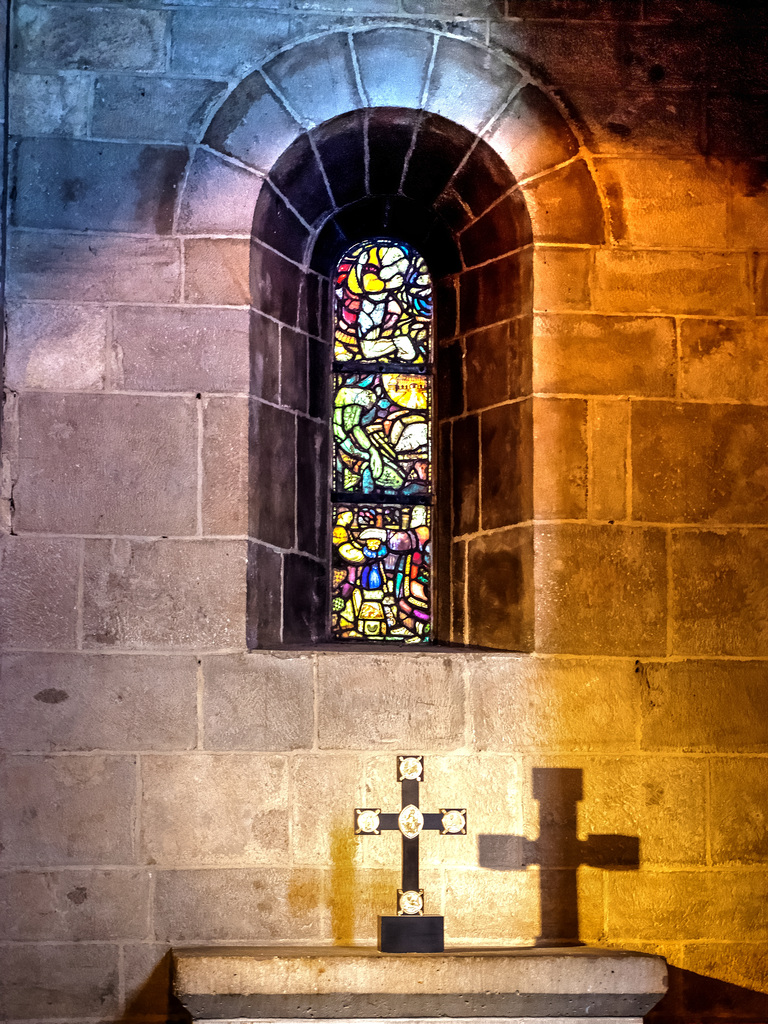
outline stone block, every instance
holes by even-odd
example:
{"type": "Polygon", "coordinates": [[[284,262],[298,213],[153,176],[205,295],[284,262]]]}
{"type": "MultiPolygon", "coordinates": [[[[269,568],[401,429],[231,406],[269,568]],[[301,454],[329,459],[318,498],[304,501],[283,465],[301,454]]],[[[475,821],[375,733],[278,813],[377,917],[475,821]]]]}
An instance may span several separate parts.
{"type": "Polygon", "coordinates": [[[666,522],[740,523],[768,521],[768,416],[764,408],[693,403],[682,404],[638,402],[632,405],[633,514],[639,520],[666,522]]]}
{"type": "Polygon", "coordinates": [[[311,747],[314,730],[313,703],[314,699],[313,662],[310,654],[254,653],[204,657],[203,662],[204,691],[203,706],[205,746],[209,749],[291,750],[311,747]]]}
{"type": "Polygon", "coordinates": [[[524,192],[532,226],[534,241],[539,242],[569,244],[567,243],[601,244],[605,239],[604,215],[596,185],[586,164],[581,160],[576,160],[571,163],[524,185],[524,192]]]}
{"type": "Polygon", "coordinates": [[[452,749],[464,743],[464,689],[459,666],[449,658],[431,654],[403,655],[396,660],[380,655],[352,655],[321,653],[318,657],[318,736],[320,749],[393,749],[422,744],[428,736],[428,747],[433,750],[452,749]],[[419,689],[413,687],[413,678],[419,678],[419,689]]]}
{"type": "Polygon", "coordinates": [[[86,533],[183,534],[195,531],[196,515],[197,424],[194,400],[112,395],[50,395],[28,392],[20,400],[20,467],[15,499],[19,528],[29,531],[86,533]]]}
{"type": "Polygon", "coordinates": [[[209,540],[111,541],[86,541],[84,573],[85,589],[83,616],[84,644],[87,648],[111,647],[138,648],[152,647],[197,649],[240,646],[244,639],[246,547],[244,541],[209,540]]]}
{"type": "Polygon", "coordinates": [[[540,931],[538,874],[534,872],[496,872],[480,871],[476,869],[454,869],[447,872],[444,895],[446,930],[452,942],[465,942],[472,945],[483,943],[504,945],[517,944],[529,944],[540,931]]]}
{"type": "Polygon", "coordinates": [[[751,864],[768,862],[768,838],[765,827],[765,809],[768,796],[768,760],[760,757],[714,758],[710,761],[712,856],[714,864],[751,864]]]}
{"type": "Polygon", "coordinates": [[[597,654],[617,655],[631,652],[637,655],[664,654],[666,649],[666,551],[664,531],[616,526],[563,525],[538,527],[535,538],[536,580],[536,626],[537,650],[550,653],[597,654]]]}
{"type": "Polygon", "coordinates": [[[483,412],[480,417],[481,470],[480,517],[481,529],[488,530],[512,525],[531,518],[532,508],[533,450],[533,427],[532,406],[529,400],[501,405],[483,412]]]}
{"type": "Polygon", "coordinates": [[[184,242],[185,284],[185,298],[186,302],[225,306],[243,306],[248,304],[250,299],[249,284],[249,243],[247,239],[229,238],[187,238],[184,242]]]}
{"type": "Polygon", "coordinates": [[[250,315],[250,394],[255,398],[277,405],[280,400],[280,325],[252,308],[250,315]]]}
{"type": "Polygon", "coordinates": [[[117,1016],[119,1008],[119,947],[114,944],[80,943],[9,944],[4,950],[4,966],[0,978],[0,1004],[10,1020],[93,1016],[99,1018],[106,1014],[117,1016]]]}
{"type": "Polygon", "coordinates": [[[362,101],[357,88],[347,34],[337,33],[301,43],[284,51],[265,65],[264,72],[305,125],[319,124],[338,114],[362,106],[362,101]]]}
{"type": "Polygon", "coordinates": [[[328,530],[329,481],[327,468],[328,464],[329,431],[326,423],[320,423],[301,417],[297,417],[297,485],[303,496],[301,502],[297,503],[297,547],[302,551],[323,559],[327,550],[328,530]]]}
{"type": "Polygon", "coordinates": [[[0,664],[4,685],[0,700],[0,739],[5,750],[23,751],[189,749],[196,742],[196,664],[193,658],[110,656],[30,653],[4,656],[0,664]]]}
{"type": "Polygon", "coordinates": [[[13,215],[15,225],[45,229],[125,231],[164,234],[170,232],[177,189],[187,161],[187,152],[185,148],[51,138],[23,139],[17,149],[17,193],[13,215]]]}
{"type": "Polygon", "coordinates": [[[517,527],[478,536],[468,542],[466,564],[467,569],[466,600],[463,590],[454,603],[463,605],[465,600],[468,619],[465,642],[502,650],[531,650],[533,646],[533,626],[534,608],[532,535],[530,527],[517,527]]]}
{"type": "Polygon", "coordinates": [[[590,518],[608,520],[622,520],[627,514],[627,477],[630,403],[626,400],[616,401],[595,399],[590,402],[589,415],[589,428],[591,439],[588,492],[588,510],[590,518]]]}
{"type": "MultiPolygon", "coordinates": [[[[299,753],[291,759],[291,832],[295,864],[329,866],[334,877],[331,887],[342,884],[352,892],[356,884],[356,874],[370,858],[369,838],[355,836],[351,826],[354,807],[381,806],[393,807],[400,788],[390,802],[388,794],[390,787],[384,792],[371,787],[368,770],[373,760],[368,754],[340,753],[299,753]]],[[[390,775],[395,778],[394,761],[390,759],[390,775]]],[[[370,863],[380,863],[375,856],[370,863]]]]}
{"type": "Polygon", "coordinates": [[[492,117],[498,113],[521,78],[519,72],[487,49],[453,38],[443,36],[439,39],[424,108],[462,125],[474,133],[481,133],[492,117]]]}
{"type": "Polygon", "coordinates": [[[504,160],[519,181],[566,161],[578,152],[578,142],[561,114],[550,98],[534,85],[528,84],[516,95],[484,138],[504,160]]]}
{"type": "Polygon", "coordinates": [[[5,370],[5,378],[8,386],[16,390],[36,389],[53,390],[103,390],[106,368],[107,311],[103,307],[60,304],[15,302],[10,304],[8,310],[8,335],[5,370]]]}
{"type": "Polygon", "coordinates": [[[261,177],[203,148],[198,148],[193,157],[185,180],[177,217],[177,230],[183,234],[198,234],[249,235],[252,227],[254,211],[262,183],[261,177]]]}
{"type": "Polygon", "coordinates": [[[163,71],[165,66],[165,36],[169,14],[163,11],[131,9],[115,5],[104,10],[95,7],[81,6],[71,9],[57,6],[45,7],[22,4],[16,11],[16,43],[13,66],[19,70],[60,69],[134,71],[163,71]]]}
{"type": "Polygon", "coordinates": [[[327,936],[322,905],[323,874],[318,868],[262,868],[180,870],[157,871],[155,903],[155,928],[158,939],[171,942],[252,941],[277,940],[322,942],[327,936]]]}
{"type": "Polygon", "coordinates": [[[724,166],[713,161],[673,159],[667,157],[635,159],[598,159],[597,172],[608,200],[613,238],[620,242],[638,247],[725,247],[727,243],[727,211],[729,184],[724,166]]]}
{"type": "Polygon", "coordinates": [[[122,306],[115,309],[112,338],[119,365],[119,386],[136,391],[247,392],[249,379],[248,330],[248,313],[244,310],[165,307],[151,306],[122,306]]]}
{"type": "Polygon", "coordinates": [[[208,9],[194,5],[174,11],[171,28],[170,69],[174,74],[200,76],[217,79],[240,80],[271,53],[283,45],[291,36],[291,22],[283,3],[277,13],[261,9],[256,16],[249,10],[234,10],[215,6],[208,9]]]}
{"type": "Polygon", "coordinates": [[[286,553],[283,558],[283,642],[289,646],[312,644],[325,641],[328,637],[329,625],[329,594],[328,573],[324,565],[316,559],[299,553],[286,553]]]}
{"type": "Polygon", "coordinates": [[[463,231],[460,237],[461,253],[466,266],[475,266],[514,251],[530,240],[530,227],[526,207],[520,192],[515,192],[500,201],[463,231]]]}
{"type": "Polygon", "coordinates": [[[738,1014],[746,1019],[759,1020],[766,1013],[765,979],[768,968],[768,958],[765,942],[752,942],[749,933],[742,936],[743,941],[693,942],[684,946],[682,952],[682,962],[691,975],[685,978],[683,994],[686,1009],[692,1016],[711,1013],[724,1017],[738,1014]]]}
{"type": "Polygon", "coordinates": [[[452,529],[454,535],[460,535],[476,532],[479,527],[479,489],[480,453],[479,416],[469,416],[457,420],[452,424],[451,439],[452,529]]]}
{"type": "Polygon", "coordinates": [[[508,0],[507,13],[508,18],[535,19],[561,19],[585,21],[618,20],[639,20],[641,12],[640,7],[640,0],[550,0],[543,9],[537,0],[508,0]]]}
{"type": "Polygon", "coordinates": [[[749,662],[688,660],[666,664],[649,662],[637,665],[642,678],[642,712],[641,745],[648,750],[680,750],[698,752],[768,752],[768,723],[763,713],[765,682],[768,672],[768,663],[756,661],[749,662]]]}
{"type": "MultiPolygon", "coordinates": [[[[483,17],[492,16],[498,12],[497,4],[492,0],[402,0],[402,7],[407,14],[437,16],[442,18],[465,17],[483,17]]],[[[456,30],[457,26],[453,25],[451,29],[456,30]]]]}
{"type": "Polygon", "coordinates": [[[96,301],[176,302],[179,298],[180,257],[178,240],[167,238],[137,238],[90,234],[86,235],[36,231],[32,233],[9,231],[8,289],[12,295],[30,298],[96,301]]]}
{"type": "MultiPolygon", "coordinates": [[[[706,105],[706,153],[739,162],[754,157],[764,157],[768,149],[768,132],[765,127],[768,116],[768,104],[765,96],[734,89],[733,93],[713,92],[708,95],[706,105]]],[[[753,65],[747,65],[759,73],[759,65],[756,61],[753,65]]],[[[742,43],[740,55],[744,60],[746,48],[742,43]]],[[[755,24],[756,36],[762,35],[755,24]]]]}
{"type": "Polygon", "coordinates": [[[472,725],[476,744],[480,750],[511,751],[522,750],[599,751],[612,750],[623,751],[635,749],[639,715],[640,682],[631,661],[534,658],[506,655],[483,656],[469,663],[472,725]]]}
{"type": "Polygon", "coordinates": [[[699,940],[704,936],[711,940],[731,940],[748,936],[751,941],[766,941],[768,929],[762,910],[768,894],[768,872],[737,870],[687,871],[641,870],[637,872],[607,872],[605,880],[606,908],[606,937],[612,942],[631,939],[644,941],[677,940],[699,940]]]}
{"type": "Polygon", "coordinates": [[[592,283],[593,306],[598,311],[609,313],[655,313],[727,316],[751,313],[751,303],[747,261],[744,253],[641,251],[595,250],[595,267],[592,283]]]}
{"type": "Polygon", "coordinates": [[[534,519],[585,519],[587,512],[587,402],[579,399],[533,398],[533,497],[534,519]]]}
{"type": "Polygon", "coordinates": [[[247,551],[247,595],[246,618],[246,641],[248,649],[280,647],[282,643],[283,623],[283,598],[282,593],[283,571],[283,555],[272,547],[249,540],[247,551]]]}
{"type": "MultiPolygon", "coordinates": [[[[423,120],[418,124],[411,153],[406,159],[407,166],[402,187],[404,194],[427,208],[440,197],[464,158],[469,152],[475,139],[471,132],[440,117],[426,114],[423,120]]],[[[411,216],[414,220],[423,215],[422,210],[413,209],[411,216]]],[[[455,240],[451,237],[447,244],[454,248],[455,240]]],[[[437,276],[441,276],[441,272],[433,267],[432,272],[437,276]]],[[[428,228],[428,222],[424,222],[424,228],[428,228]]],[[[503,246],[501,252],[507,252],[503,246]]]]}
{"type": "Polygon", "coordinates": [[[11,73],[8,86],[10,99],[9,132],[15,136],[39,136],[49,134],[83,136],[87,131],[88,111],[91,99],[92,85],[91,77],[78,71],[62,71],[52,75],[11,73]]]}
{"type": "Polygon", "coordinates": [[[671,318],[614,316],[559,313],[535,315],[533,333],[534,357],[534,389],[539,392],[616,395],[672,396],[675,392],[676,343],[674,322],[671,318]]]}
{"type": "Polygon", "coordinates": [[[464,371],[467,409],[471,411],[527,395],[531,389],[531,360],[530,331],[531,321],[529,317],[519,317],[514,320],[500,323],[468,335],[465,340],[464,371]]]}
{"type": "Polygon", "coordinates": [[[215,104],[221,99],[227,88],[226,82],[197,79],[101,75],[95,80],[92,120],[92,134],[99,138],[184,143],[197,141],[215,104]]]}
{"type": "Polygon", "coordinates": [[[548,247],[535,249],[533,260],[533,307],[536,311],[545,312],[552,310],[585,310],[591,307],[590,278],[594,257],[594,250],[587,248],[548,247]]]}
{"type": "Polygon", "coordinates": [[[285,757],[238,753],[216,754],[195,752],[187,755],[143,755],[141,766],[142,799],[141,818],[141,856],[147,863],[172,866],[207,865],[227,866],[282,861],[287,854],[289,845],[287,764],[285,757]]]}
{"type": "Polygon", "coordinates": [[[207,534],[224,535],[228,534],[243,535],[247,533],[248,515],[248,398],[206,398],[203,403],[202,500],[203,532],[207,534]]]}
{"type": "Polygon", "coordinates": [[[3,940],[79,941],[141,939],[146,937],[149,919],[149,877],[146,871],[130,869],[126,870],[66,870],[4,873],[0,874],[0,910],[2,914],[0,930],[3,940]]]}
{"type": "Polygon", "coordinates": [[[405,29],[393,29],[389,28],[356,33],[352,38],[362,85],[370,107],[394,107],[419,109],[433,48],[433,37],[426,33],[405,29]],[[397,75],[392,74],[393,67],[397,67],[397,75]]]}
{"type": "MultiPolygon", "coordinates": [[[[301,132],[301,126],[287,110],[259,73],[254,73],[242,82],[212,119],[204,140],[212,148],[235,158],[265,174],[301,132]]],[[[194,11],[195,19],[200,22],[200,11],[194,11]]],[[[231,49],[227,43],[225,53],[231,49]]]]}
{"type": "Polygon", "coordinates": [[[768,253],[755,253],[753,257],[754,263],[754,288],[755,310],[757,315],[764,315],[768,314],[768,253]]]}
{"type": "Polygon", "coordinates": [[[569,99],[587,130],[590,147],[594,152],[615,154],[656,153],[685,155],[699,152],[702,120],[701,97],[699,91],[678,89],[665,91],[658,89],[580,89],[576,87],[568,90],[569,99]]]}
{"type": "Polygon", "coordinates": [[[18,648],[58,649],[75,647],[77,635],[78,568],[81,551],[81,541],[40,537],[23,537],[7,535],[0,537],[0,567],[4,584],[0,589],[0,649],[18,648]]]}
{"type": "MultiPolygon", "coordinates": [[[[367,110],[352,111],[313,131],[312,142],[326,175],[337,208],[366,197],[368,189],[366,179],[366,126],[369,122],[367,110]]],[[[315,210],[327,204],[319,189],[315,203],[315,210]]]]}
{"type": "Polygon", "coordinates": [[[294,548],[296,533],[295,510],[296,488],[296,417],[289,412],[258,401],[250,401],[250,416],[249,524],[248,531],[250,537],[278,547],[294,548]]]}
{"type": "Polygon", "coordinates": [[[768,363],[764,357],[768,340],[768,320],[760,319],[743,321],[687,319],[681,320],[681,393],[683,397],[707,401],[732,400],[748,403],[761,402],[768,391],[768,363]]]}
{"type": "Polygon", "coordinates": [[[763,163],[757,160],[746,164],[746,169],[740,174],[735,169],[733,173],[735,187],[731,196],[730,226],[731,236],[731,243],[734,247],[752,249],[768,249],[768,199],[762,187],[764,179],[763,163]]]}
{"type": "Polygon", "coordinates": [[[671,553],[672,592],[671,611],[671,653],[686,655],[717,655],[760,656],[768,654],[768,537],[763,530],[736,529],[729,532],[694,531],[673,533],[671,553]]]}
{"type": "Polygon", "coordinates": [[[125,990],[125,1015],[130,1018],[145,1016],[163,1016],[167,1019],[172,1019],[179,1010],[171,994],[171,956],[167,944],[145,943],[138,944],[128,943],[123,946],[123,966],[125,990]]]}
{"type": "Polygon", "coordinates": [[[134,860],[133,840],[136,788],[136,758],[128,755],[71,755],[49,756],[8,755],[0,768],[3,783],[0,792],[2,811],[0,863],[4,865],[131,864],[134,860]]]}

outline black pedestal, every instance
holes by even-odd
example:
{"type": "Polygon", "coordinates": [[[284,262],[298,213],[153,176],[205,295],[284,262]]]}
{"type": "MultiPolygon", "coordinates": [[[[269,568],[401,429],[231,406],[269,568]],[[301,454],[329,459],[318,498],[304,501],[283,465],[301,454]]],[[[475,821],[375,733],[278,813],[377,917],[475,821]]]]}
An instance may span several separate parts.
{"type": "Polygon", "coordinates": [[[409,916],[378,916],[378,949],[383,952],[400,953],[416,952],[427,953],[444,952],[444,917],[435,915],[409,916]]]}

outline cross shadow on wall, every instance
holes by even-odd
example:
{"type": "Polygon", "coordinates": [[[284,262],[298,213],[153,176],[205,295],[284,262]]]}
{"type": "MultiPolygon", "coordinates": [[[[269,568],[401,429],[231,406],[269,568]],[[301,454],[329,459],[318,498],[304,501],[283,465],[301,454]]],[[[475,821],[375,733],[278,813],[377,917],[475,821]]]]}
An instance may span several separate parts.
{"type": "Polygon", "coordinates": [[[536,941],[537,946],[580,945],[577,879],[577,870],[580,865],[620,870],[636,870],[639,866],[639,837],[623,835],[591,835],[581,841],[577,834],[577,805],[583,795],[583,770],[570,768],[534,768],[532,772],[533,796],[539,803],[540,834],[537,840],[529,840],[522,836],[481,834],[478,839],[480,867],[503,871],[523,870],[530,865],[540,865],[541,932],[536,941]]]}

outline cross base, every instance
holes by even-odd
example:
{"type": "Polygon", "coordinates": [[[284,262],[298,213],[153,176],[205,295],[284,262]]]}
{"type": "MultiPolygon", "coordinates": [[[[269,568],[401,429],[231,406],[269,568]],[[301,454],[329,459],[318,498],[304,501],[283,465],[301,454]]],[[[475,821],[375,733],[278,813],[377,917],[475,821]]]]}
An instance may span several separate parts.
{"type": "Polygon", "coordinates": [[[378,916],[378,948],[380,952],[395,953],[435,953],[444,951],[444,917],[435,915],[404,916],[378,916]]]}

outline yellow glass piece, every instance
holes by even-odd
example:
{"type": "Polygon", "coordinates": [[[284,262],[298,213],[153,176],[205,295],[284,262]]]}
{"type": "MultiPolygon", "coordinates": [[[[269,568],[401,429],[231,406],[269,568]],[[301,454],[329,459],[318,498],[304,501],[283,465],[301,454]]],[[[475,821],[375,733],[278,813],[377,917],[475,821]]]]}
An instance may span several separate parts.
{"type": "Polygon", "coordinates": [[[379,813],[373,809],[364,809],[357,814],[357,827],[360,832],[365,833],[377,833],[379,830],[380,822],[379,813]]]}
{"type": "Polygon", "coordinates": [[[426,409],[428,404],[428,397],[431,380],[423,375],[408,375],[400,373],[382,374],[382,384],[387,394],[396,404],[409,409],[426,409]]]}
{"type": "Polygon", "coordinates": [[[452,809],[444,812],[442,818],[442,828],[445,833],[454,834],[463,832],[466,826],[466,820],[465,816],[460,810],[452,809]]]}
{"type": "Polygon", "coordinates": [[[422,912],[424,904],[423,898],[420,892],[413,890],[400,892],[399,899],[399,909],[402,914],[411,915],[417,915],[422,912]]]}
{"type": "Polygon", "coordinates": [[[404,779],[411,780],[416,779],[421,780],[423,768],[421,757],[411,756],[400,758],[399,765],[400,782],[404,779]]]}
{"type": "Polygon", "coordinates": [[[398,826],[402,834],[407,838],[414,838],[423,830],[424,818],[419,808],[414,805],[410,804],[404,807],[400,812],[398,818],[398,826]]]}

